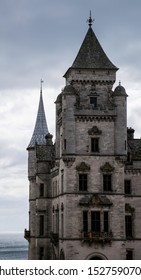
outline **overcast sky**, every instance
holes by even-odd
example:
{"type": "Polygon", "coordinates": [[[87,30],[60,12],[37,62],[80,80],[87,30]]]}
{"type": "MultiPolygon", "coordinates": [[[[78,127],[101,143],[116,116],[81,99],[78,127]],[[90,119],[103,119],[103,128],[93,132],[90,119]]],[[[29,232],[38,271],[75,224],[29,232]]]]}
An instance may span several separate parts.
{"type": "Polygon", "coordinates": [[[24,228],[28,228],[28,191],[27,168],[27,153],[26,149],[32,136],[38,107],[40,86],[40,79],[44,79],[43,90],[43,97],[49,131],[54,135],[55,129],[54,117],[55,107],[54,102],[57,96],[65,85],[65,81],[62,76],[72,64],[77,54],[88,28],[88,24],[86,22],[89,17],[89,11],[92,10],[92,16],[95,20],[93,24],[93,29],[103,48],[111,61],[120,69],[117,74],[117,80],[114,87],[118,85],[119,80],[126,89],[128,96],[128,126],[132,126],[136,131],[135,136],[140,138],[141,134],[141,35],[140,26],[141,28],[141,0],[44,0],[0,0],[0,232],[11,231],[24,231],[24,228]]]}

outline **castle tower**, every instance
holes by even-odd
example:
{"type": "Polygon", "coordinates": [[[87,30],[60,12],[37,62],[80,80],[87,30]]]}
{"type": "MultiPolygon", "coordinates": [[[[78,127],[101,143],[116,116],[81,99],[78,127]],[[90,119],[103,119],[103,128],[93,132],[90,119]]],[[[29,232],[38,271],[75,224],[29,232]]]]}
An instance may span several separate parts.
{"type": "Polygon", "coordinates": [[[127,129],[127,96],[125,88],[120,84],[113,89],[118,68],[110,61],[100,44],[92,28],[93,21],[90,14],[88,22],[88,30],[72,66],[67,70],[64,76],[66,82],[64,88],[56,100],[56,134],[55,145],[52,144],[52,136],[48,133],[42,97],[42,86],[40,96],[39,107],[34,131],[28,149],[29,205],[29,230],[25,230],[25,236],[29,242],[29,259],[99,260],[106,259],[110,260],[141,259],[140,247],[141,243],[141,224],[140,220],[141,204],[141,139],[134,139],[134,131],[131,127],[127,129]]]}
{"type": "Polygon", "coordinates": [[[51,200],[49,199],[50,195],[50,172],[52,160],[53,152],[52,135],[49,133],[46,120],[42,95],[42,80],[41,85],[39,105],[38,110],[34,131],[31,139],[27,149],[28,151],[28,168],[29,190],[29,231],[25,230],[25,237],[29,242],[29,259],[44,259],[49,258],[50,254],[50,242],[49,233],[51,230],[51,222],[50,218],[51,200]]]}
{"type": "MultiPolygon", "coordinates": [[[[53,205],[54,213],[59,212],[53,230],[58,236],[58,245],[54,245],[55,258],[76,259],[115,259],[114,252],[118,249],[122,249],[122,242],[113,242],[113,239],[121,240],[125,238],[124,229],[124,223],[125,209],[123,192],[124,184],[124,162],[127,154],[126,141],[127,128],[126,119],[126,93],[121,86],[117,87],[114,92],[112,89],[116,79],[116,72],[118,69],[108,58],[100,44],[92,28],[92,20],[90,15],[89,22],[89,28],[75,60],[64,76],[66,80],[66,86],[56,101],[56,149],[58,172],[54,173],[53,181],[59,184],[58,192],[53,201],[53,205]],[[102,244],[106,245],[102,249],[102,244]]],[[[55,213],[52,220],[56,219],[55,213]]]]}

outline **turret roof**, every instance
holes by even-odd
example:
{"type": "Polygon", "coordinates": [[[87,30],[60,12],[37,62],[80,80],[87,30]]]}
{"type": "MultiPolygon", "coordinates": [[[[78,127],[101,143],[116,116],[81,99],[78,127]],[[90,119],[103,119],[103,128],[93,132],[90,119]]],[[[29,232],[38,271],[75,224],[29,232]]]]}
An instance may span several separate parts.
{"type": "Polygon", "coordinates": [[[92,25],[90,25],[86,35],[78,53],[78,54],[71,67],[72,68],[77,68],[82,69],[80,68],[99,69],[109,69],[118,70],[118,69],[109,59],[105,53],[98,40],[91,26],[92,25]]]}
{"type": "Polygon", "coordinates": [[[44,108],[42,93],[42,88],[40,92],[40,97],[38,110],[37,115],[35,126],[31,140],[28,146],[28,148],[32,148],[35,147],[36,142],[39,145],[45,145],[46,143],[46,141],[45,136],[49,133],[48,130],[46,119],[44,108]]]}

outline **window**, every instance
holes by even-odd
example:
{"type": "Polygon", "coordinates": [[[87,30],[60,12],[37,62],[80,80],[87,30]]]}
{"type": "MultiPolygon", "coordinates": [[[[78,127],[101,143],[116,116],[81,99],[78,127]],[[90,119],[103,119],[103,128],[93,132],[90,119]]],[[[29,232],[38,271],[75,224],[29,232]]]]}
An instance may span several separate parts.
{"type": "Polygon", "coordinates": [[[64,173],[62,169],[61,180],[61,193],[63,193],[64,189],[64,173]]]}
{"type": "Polygon", "coordinates": [[[127,249],[126,252],[126,260],[133,260],[133,250],[131,249],[127,249]]]}
{"type": "Polygon", "coordinates": [[[109,233],[109,213],[108,211],[104,211],[102,214],[101,211],[88,211],[84,210],[83,213],[83,225],[82,225],[84,236],[87,236],[87,233],[99,233],[103,232],[105,233],[109,233]]]}
{"type": "Polygon", "coordinates": [[[103,191],[111,191],[112,189],[112,175],[110,174],[103,174],[103,191]]]}
{"type": "Polygon", "coordinates": [[[61,236],[63,239],[64,235],[64,216],[62,212],[61,214],[61,236]]]}
{"type": "Polygon", "coordinates": [[[87,178],[87,174],[79,174],[79,191],[87,191],[87,186],[88,182],[87,178]]]}
{"type": "Polygon", "coordinates": [[[64,150],[66,150],[66,139],[64,139],[64,150]]]}
{"type": "Polygon", "coordinates": [[[90,97],[90,104],[91,104],[95,107],[97,107],[97,97],[90,97]]]}
{"type": "Polygon", "coordinates": [[[125,180],[124,183],[124,188],[125,194],[131,194],[131,180],[125,180]]]}
{"type": "Polygon", "coordinates": [[[99,138],[91,138],[91,152],[99,152],[99,138]]]}
{"type": "Polygon", "coordinates": [[[132,216],[130,215],[126,215],[125,218],[125,228],[126,238],[128,239],[132,238],[132,216]]]}
{"type": "Polygon", "coordinates": [[[39,187],[40,197],[43,197],[44,195],[44,184],[42,182],[39,187]]]}
{"type": "Polygon", "coordinates": [[[104,232],[109,232],[109,220],[108,211],[104,211],[103,215],[104,213],[104,232]]]}
{"type": "Polygon", "coordinates": [[[44,215],[40,215],[39,218],[39,224],[40,222],[39,226],[41,227],[39,227],[40,233],[39,231],[40,235],[44,235],[44,215]]]}
{"type": "Polygon", "coordinates": [[[39,260],[43,260],[44,254],[44,247],[40,247],[39,250],[39,260]]]}
{"type": "Polygon", "coordinates": [[[83,230],[84,232],[88,232],[88,211],[83,211],[83,230]]]}
{"type": "Polygon", "coordinates": [[[94,232],[100,232],[100,212],[98,211],[92,211],[91,214],[91,231],[94,232]]]}

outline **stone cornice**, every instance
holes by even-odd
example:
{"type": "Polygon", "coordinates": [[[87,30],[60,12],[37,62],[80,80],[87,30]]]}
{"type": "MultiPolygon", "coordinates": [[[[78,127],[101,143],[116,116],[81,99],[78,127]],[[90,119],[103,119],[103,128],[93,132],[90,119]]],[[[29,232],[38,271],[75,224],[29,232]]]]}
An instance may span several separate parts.
{"type": "Polygon", "coordinates": [[[106,116],[101,115],[103,116],[99,115],[93,115],[95,116],[89,115],[91,116],[85,115],[75,115],[75,120],[82,121],[91,121],[95,120],[104,121],[111,121],[115,120],[115,116],[109,115],[104,115],[106,116]]]}

